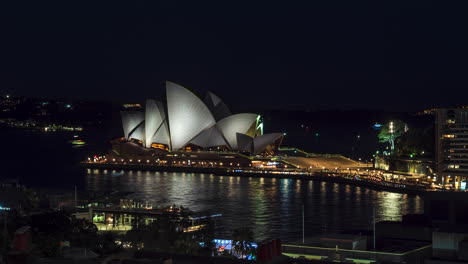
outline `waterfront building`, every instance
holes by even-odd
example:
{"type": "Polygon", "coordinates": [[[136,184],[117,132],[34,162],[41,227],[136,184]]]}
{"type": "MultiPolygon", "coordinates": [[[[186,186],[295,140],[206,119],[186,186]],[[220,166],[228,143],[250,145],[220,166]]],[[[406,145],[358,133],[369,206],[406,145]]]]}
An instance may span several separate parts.
{"type": "MultiPolygon", "coordinates": [[[[404,215],[401,221],[382,221],[376,224],[376,231],[377,247],[385,246],[385,241],[391,242],[392,246],[403,241],[406,243],[430,243],[431,247],[429,248],[430,254],[418,256],[424,258],[424,263],[434,264],[461,263],[466,263],[468,259],[468,204],[467,202],[468,194],[464,192],[428,192],[423,196],[424,202],[424,212],[421,214],[414,214],[404,215]]],[[[423,263],[421,259],[420,262],[413,263],[423,263]]]]}
{"type": "Polygon", "coordinates": [[[466,181],[468,174],[468,108],[442,108],[435,110],[435,116],[436,138],[435,136],[436,151],[435,162],[437,175],[437,179],[439,183],[451,185],[456,188],[465,189],[466,181]]]}
{"type": "Polygon", "coordinates": [[[355,169],[363,167],[368,168],[368,164],[353,161],[340,155],[327,155],[313,154],[293,148],[287,151],[279,150],[285,133],[270,133],[264,134],[262,118],[258,113],[239,113],[233,114],[220,98],[209,91],[203,101],[192,91],[172,82],[166,82],[166,100],[147,99],[145,105],[140,108],[131,106],[121,113],[123,132],[123,137],[111,140],[111,149],[106,155],[89,157],[83,164],[87,167],[141,169],[150,169],[176,171],[186,171],[191,168],[190,172],[213,173],[268,173],[273,171],[276,175],[280,169],[283,173],[290,174],[295,169],[295,173],[309,173],[313,171],[355,169]]]}
{"type": "Polygon", "coordinates": [[[169,218],[173,221],[177,222],[184,218],[191,223],[185,227],[185,232],[192,232],[201,230],[211,221],[214,228],[217,228],[217,224],[222,214],[207,212],[192,212],[186,208],[175,206],[157,207],[147,202],[125,199],[121,199],[118,205],[113,204],[108,201],[98,201],[88,204],[88,211],[75,213],[75,217],[85,219],[93,223],[101,231],[116,231],[118,232],[131,230],[132,228],[141,224],[148,225],[156,221],[169,218]]]}
{"type": "Polygon", "coordinates": [[[151,99],[147,99],[144,111],[133,110],[121,112],[124,137],[112,142],[117,145],[132,143],[154,154],[154,150],[175,152],[180,151],[221,151],[240,152],[254,156],[258,155],[271,156],[276,154],[283,138],[283,133],[263,134],[263,123],[260,115],[253,113],[245,113],[233,114],[219,97],[210,92],[206,95],[205,100],[201,100],[195,93],[177,84],[170,82],[166,82],[166,102],[151,99]]]}
{"type": "Polygon", "coordinates": [[[5,179],[0,181],[0,216],[3,211],[18,210],[22,210],[22,204],[24,205],[27,199],[26,190],[25,186],[20,184],[17,179],[5,179]]]}
{"type": "Polygon", "coordinates": [[[429,180],[432,180],[432,175],[434,175],[434,160],[430,158],[424,158],[426,157],[418,158],[411,158],[390,156],[378,155],[375,157],[374,166],[375,168],[387,171],[399,173],[406,174],[415,178],[417,177],[421,178],[422,181],[424,177],[430,177],[429,180]]]}

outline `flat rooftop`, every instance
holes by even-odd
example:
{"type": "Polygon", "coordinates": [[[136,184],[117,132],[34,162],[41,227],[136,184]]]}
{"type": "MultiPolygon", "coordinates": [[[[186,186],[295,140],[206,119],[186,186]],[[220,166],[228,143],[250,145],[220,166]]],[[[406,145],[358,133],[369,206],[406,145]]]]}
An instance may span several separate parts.
{"type": "Polygon", "coordinates": [[[332,169],[336,168],[341,169],[352,168],[365,167],[366,163],[360,163],[340,155],[322,155],[324,156],[302,157],[285,157],[283,160],[300,168],[321,169],[325,168],[328,169],[332,169]]]}

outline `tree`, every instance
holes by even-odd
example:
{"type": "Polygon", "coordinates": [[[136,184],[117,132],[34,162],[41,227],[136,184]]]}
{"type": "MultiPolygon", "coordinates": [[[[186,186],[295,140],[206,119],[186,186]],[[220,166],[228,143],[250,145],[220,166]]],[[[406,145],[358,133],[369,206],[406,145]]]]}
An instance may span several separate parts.
{"type": "Polygon", "coordinates": [[[40,199],[37,193],[31,190],[25,190],[24,193],[24,199],[21,203],[21,208],[27,213],[39,208],[40,203],[40,199]]]}
{"type": "Polygon", "coordinates": [[[36,248],[42,256],[47,257],[58,257],[61,255],[60,248],[60,240],[56,237],[50,234],[42,233],[41,233],[36,236],[35,242],[36,248]]]}
{"type": "Polygon", "coordinates": [[[241,256],[241,258],[242,258],[249,255],[254,253],[253,242],[253,238],[254,234],[252,230],[248,228],[244,227],[240,227],[242,228],[235,229],[233,232],[233,243],[232,241],[233,248],[235,253],[241,256]]]}
{"type": "Polygon", "coordinates": [[[378,136],[379,140],[379,142],[384,143],[385,143],[389,142],[391,151],[393,152],[395,148],[395,140],[408,130],[407,124],[400,120],[393,120],[395,121],[390,121],[382,127],[378,136]]]}
{"type": "Polygon", "coordinates": [[[4,214],[0,213],[0,227],[1,225],[0,232],[0,254],[6,254],[10,245],[10,239],[8,230],[7,217],[7,213],[5,212],[4,214]]]}
{"type": "Polygon", "coordinates": [[[45,256],[55,256],[60,255],[56,248],[60,248],[60,241],[70,241],[72,246],[76,246],[90,248],[94,248],[97,240],[97,229],[95,225],[84,219],[77,219],[68,212],[64,211],[57,211],[55,212],[48,212],[32,216],[30,224],[33,234],[33,240],[40,252],[45,256]]]}
{"type": "Polygon", "coordinates": [[[174,241],[174,251],[176,254],[193,255],[197,255],[201,252],[201,247],[195,236],[192,232],[180,232],[177,236],[174,241]]]}
{"type": "Polygon", "coordinates": [[[215,235],[215,225],[214,221],[210,218],[206,218],[205,224],[204,228],[200,230],[195,233],[197,241],[201,242],[202,244],[201,254],[204,255],[212,256],[213,253],[216,252],[216,247],[215,249],[216,244],[214,243],[215,235]]]}
{"type": "Polygon", "coordinates": [[[0,211],[0,254],[5,253],[9,250],[15,231],[19,228],[23,226],[28,226],[29,224],[27,217],[24,217],[19,210],[14,209],[7,211],[0,211]]]}
{"type": "Polygon", "coordinates": [[[143,219],[141,219],[134,221],[134,222],[131,230],[127,231],[124,237],[125,241],[129,242],[131,246],[135,251],[141,248],[146,240],[150,239],[151,240],[156,240],[158,237],[158,231],[157,227],[151,225],[153,225],[154,224],[147,225],[145,224],[143,219]]]}
{"type": "Polygon", "coordinates": [[[427,156],[425,157],[431,156],[434,152],[434,143],[433,145],[434,137],[434,127],[435,126],[431,125],[427,127],[412,127],[409,131],[405,133],[396,140],[396,153],[400,156],[408,156],[412,157],[417,156],[422,157],[427,156]]]}
{"type": "Polygon", "coordinates": [[[98,228],[92,223],[85,219],[79,218],[79,219],[72,215],[70,219],[71,225],[70,241],[74,246],[78,246],[87,248],[91,248],[95,246],[98,238],[97,234],[98,228]]]}
{"type": "Polygon", "coordinates": [[[115,253],[121,250],[121,245],[118,245],[115,241],[117,237],[113,232],[109,231],[101,234],[98,234],[97,238],[96,249],[95,247],[96,252],[100,254],[101,256],[103,255],[107,255],[115,253]]]}

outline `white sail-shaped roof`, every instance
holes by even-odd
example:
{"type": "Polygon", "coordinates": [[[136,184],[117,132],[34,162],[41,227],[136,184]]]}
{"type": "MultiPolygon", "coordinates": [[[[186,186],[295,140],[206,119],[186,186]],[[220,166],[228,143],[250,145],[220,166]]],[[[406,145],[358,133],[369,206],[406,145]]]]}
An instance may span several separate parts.
{"type": "Polygon", "coordinates": [[[233,115],[232,115],[221,120],[217,123],[218,128],[222,133],[229,144],[232,150],[238,150],[237,141],[237,133],[245,134],[253,124],[255,124],[258,115],[249,113],[242,113],[233,115]]]}
{"type": "MultiPolygon", "coordinates": [[[[145,116],[144,112],[136,111],[122,111],[121,114],[122,122],[124,133],[126,139],[130,139],[131,134],[136,130],[137,126],[142,126],[142,122],[144,121],[145,116]]],[[[139,140],[140,140],[144,139],[143,138],[142,136],[139,140]]]]}
{"type": "Polygon", "coordinates": [[[222,103],[221,99],[216,95],[213,93],[209,91],[208,94],[207,92],[209,98],[213,104],[215,106],[220,105],[218,104],[222,103]]]}
{"type": "Polygon", "coordinates": [[[218,129],[216,125],[213,126],[205,130],[199,134],[193,139],[189,142],[191,143],[198,146],[205,148],[210,147],[220,146],[227,145],[227,143],[224,138],[220,131],[218,129]]]}
{"type": "Polygon", "coordinates": [[[153,142],[165,144],[169,145],[169,137],[168,133],[166,120],[163,106],[161,102],[151,99],[147,99],[146,103],[145,122],[145,146],[149,148],[153,142]]]}
{"type": "Polygon", "coordinates": [[[151,145],[153,136],[155,135],[158,128],[161,124],[162,122],[161,116],[155,100],[151,99],[147,99],[146,101],[145,118],[145,147],[150,147],[151,145]]]}
{"type": "Polygon", "coordinates": [[[171,82],[166,82],[167,103],[168,111],[168,117],[172,149],[177,150],[183,147],[192,139],[205,129],[209,128],[215,124],[215,120],[208,108],[197,96],[187,89],[181,86],[171,82]]]}
{"type": "Polygon", "coordinates": [[[206,95],[204,102],[208,107],[213,115],[216,121],[218,121],[231,115],[233,114],[231,112],[225,103],[217,96],[213,93],[209,91],[206,95]]]}
{"type": "Polygon", "coordinates": [[[143,121],[131,132],[130,131],[129,139],[134,138],[132,139],[136,139],[142,141],[142,142],[144,146],[145,136],[145,122],[143,121]]]}
{"type": "Polygon", "coordinates": [[[253,152],[253,138],[247,135],[239,133],[236,134],[238,149],[240,151],[245,151],[251,153],[253,152]]]}
{"type": "Polygon", "coordinates": [[[157,131],[152,140],[152,142],[160,143],[165,144],[169,146],[170,144],[170,139],[168,126],[168,122],[164,112],[163,104],[161,102],[157,102],[159,110],[162,115],[163,121],[157,131]]]}
{"type": "Polygon", "coordinates": [[[264,134],[264,135],[253,138],[253,144],[254,150],[252,154],[257,155],[264,151],[267,146],[282,138],[284,134],[280,133],[270,133],[268,134],[264,134]]]}

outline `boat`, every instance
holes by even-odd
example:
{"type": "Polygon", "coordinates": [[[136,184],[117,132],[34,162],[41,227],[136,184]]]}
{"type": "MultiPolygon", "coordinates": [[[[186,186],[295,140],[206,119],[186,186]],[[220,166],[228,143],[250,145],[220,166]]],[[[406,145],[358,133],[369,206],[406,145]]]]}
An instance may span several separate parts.
{"type": "Polygon", "coordinates": [[[77,140],[72,140],[71,143],[73,145],[84,145],[86,144],[85,141],[84,141],[80,139],[75,139],[77,140]]]}
{"type": "Polygon", "coordinates": [[[119,171],[121,172],[112,172],[111,175],[114,176],[119,176],[123,175],[123,171],[119,171]]]}

